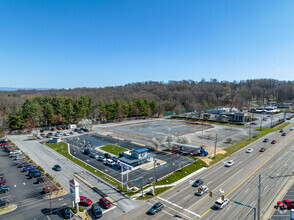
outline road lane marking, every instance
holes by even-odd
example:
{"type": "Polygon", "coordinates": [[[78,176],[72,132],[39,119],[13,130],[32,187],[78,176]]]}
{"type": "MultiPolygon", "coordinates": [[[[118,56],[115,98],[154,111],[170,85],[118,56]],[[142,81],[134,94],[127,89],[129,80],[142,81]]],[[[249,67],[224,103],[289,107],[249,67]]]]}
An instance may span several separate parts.
{"type": "Polygon", "coordinates": [[[191,214],[192,214],[200,218],[201,216],[189,210],[177,205],[177,204],[171,202],[167,200],[160,197],[157,197],[160,199],[170,204],[183,210],[190,213],[191,214]]]}
{"type": "MultiPolygon", "coordinates": [[[[248,176],[234,188],[226,195],[225,195],[226,197],[232,193],[234,191],[242,184],[248,179],[263,166],[273,157],[288,144],[294,139],[293,137],[292,139],[291,139],[279,149],[270,157],[265,161],[257,168],[248,176]]],[[[201,217],[205,216],[211,209],[211,208],[209,209],[201,215],[201,217]]]]}
{"type": "Polygon", "coordinates": [[[117,207],[115,206],[111,207],[113,208],[108,209],[102,213],[104,214],[117,207]]]}

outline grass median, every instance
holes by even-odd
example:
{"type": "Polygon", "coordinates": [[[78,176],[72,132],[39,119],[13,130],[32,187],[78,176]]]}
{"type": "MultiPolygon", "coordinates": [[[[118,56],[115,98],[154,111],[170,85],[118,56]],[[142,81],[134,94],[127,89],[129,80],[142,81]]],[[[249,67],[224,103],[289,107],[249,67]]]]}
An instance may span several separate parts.
{"type": "Polygon", "coordinates": [[[106,181],[116,187],[119,183],[118,181],[100,171],[89,165],[85,163],[78,159],[71,156],[68,151],[68,146],[66,143],[62,142],[58,143],[46,143],[46,145],[54,150],[64,156],[78,165],[86,169],[90,172],[106,181]]]}
{"type": "Polygon", "coordinates": [[[99,148],[99,149],[112,154],[118,156],[119,156],[119,152],[126,151],[127,149],[114,145],[106,145],[99,148]]]}
{"type": "MultiPolygon", "coordinates": [[[[156,188],[155,191],[155,196],[156,196],[162,193],[171,188],[173,187],[162,187],[160,188],[156,188]]],[[[148,194],[144,194],[144,197],[141,196],[137,198],[137,200],[141,200],[150,199],[154,197],[152,194],[146,193],[148,194]]]]}
{"type": "Polygon", "coordinates": [[[179,180],[196,171],[201,168],[206,166],[207,165],[204,161],[200,160],[197,160],[197,161],[184,167],[183,168],[176,171],[172,174],[157,182],[156,185],[166,185],[171,184],[179,180]]]}
{"type": "Polygon", "coordinates": [[[210,165],[214,164],[230,155],[243,148],[260,138],[272,132],[278,131],[292,123],[288,122],[287,122],[283,124],[274,128],[266,128],[268,127],[257,128],[254,130],[259,131],[260,131],[257,135],[256,137],[251,137],[249,141],[249,138],[248,138],[244,140],[230,146],[224,149],[227,152],[224,154],[218,154],[214,157],[212,158],[212,162],[208,165],[210,165]]]}

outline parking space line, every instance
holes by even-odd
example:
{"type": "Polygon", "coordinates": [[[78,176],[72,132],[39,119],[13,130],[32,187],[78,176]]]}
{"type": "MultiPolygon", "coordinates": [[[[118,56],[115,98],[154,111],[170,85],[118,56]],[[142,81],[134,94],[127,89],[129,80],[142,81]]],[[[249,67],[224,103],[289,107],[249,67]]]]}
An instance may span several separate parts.
{"type": "Polygon", "coordinates": [[[104,214],[110,211],[111,210],[116,208],[116,206],[111,207],[110,209],[108,209],[102,213],[104,214]]]}

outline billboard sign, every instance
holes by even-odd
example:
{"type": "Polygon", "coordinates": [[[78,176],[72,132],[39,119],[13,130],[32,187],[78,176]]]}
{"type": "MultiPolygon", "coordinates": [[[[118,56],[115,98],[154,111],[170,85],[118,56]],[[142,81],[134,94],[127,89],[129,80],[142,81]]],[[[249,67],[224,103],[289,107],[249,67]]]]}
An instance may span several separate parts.
{"type": "Polygon", "coordinates": [[[129,165],[118,160],[117,162],[117,166],[118,165],[122,167],[127,170],[133,171],[133,167],[129,165]]]}
{"type": "Polygon", "coordinates": [[[80,186],[78,182],[74,179],[73,179],[69,181],[70,189],[70,194],[72,199],[75,203],[79,203],[80,202],[79,191],[79,186],[80,186]]]}

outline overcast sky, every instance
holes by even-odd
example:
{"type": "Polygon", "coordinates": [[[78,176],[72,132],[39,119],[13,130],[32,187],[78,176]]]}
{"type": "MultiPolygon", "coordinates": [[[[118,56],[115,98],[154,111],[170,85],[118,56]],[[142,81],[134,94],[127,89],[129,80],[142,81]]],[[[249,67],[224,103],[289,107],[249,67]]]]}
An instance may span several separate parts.
{"type": "Polygon", "coordinates": [[[121,85],[132,82],[177,80],[188,79],[199,81],[203,78],[207,80],[214,78],[227,81],[261,78],[273,78],[281,80],[294,80],[294,1],[290,0],[190,0],[116,0],[77,0],[48,0],[44,1],[36,0],[0,0],[0,72],[1,80],[0,87],[50,88],[100,87],[121,85]]]}

